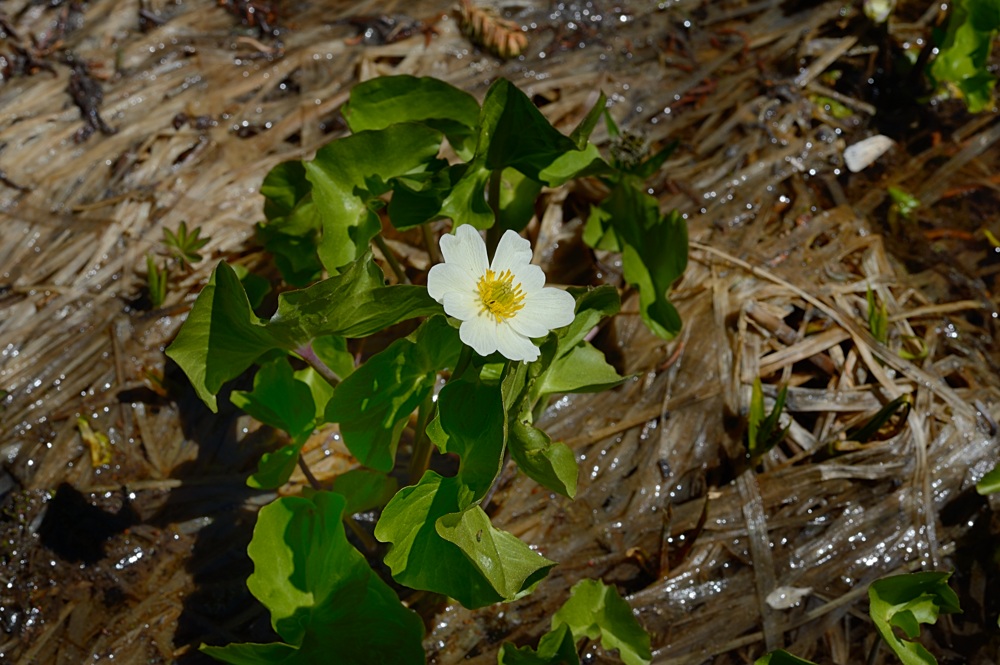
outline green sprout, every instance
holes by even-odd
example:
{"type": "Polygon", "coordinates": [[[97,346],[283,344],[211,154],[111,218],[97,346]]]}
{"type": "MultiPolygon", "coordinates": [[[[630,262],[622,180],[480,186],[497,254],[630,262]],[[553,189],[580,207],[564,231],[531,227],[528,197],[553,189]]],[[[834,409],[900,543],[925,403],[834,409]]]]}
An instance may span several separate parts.
{"type": "Polygon", "coordinates": [[[165,265],[161,268],[157,266],[154,256],[151,253],[146,255],[147,278],[148,288],[150,301],[154,309],[161,307],[165,301],[168,287],[169,275],[169,268],[165,265]]]}
{"type": "Polygon", "coordinates": [[[765,415],[764,399],[761,381],[759,377],[754,380],[751,396],[746,437],[747,452],[752,465],[756,466],[767,452],[783,440],[790,426],[780,427],[780,415],[785,403],[787,395],[787,386],[783,386],[778,393],[774,406],[770,412],[765,415]]]}
{"type": "Polygon", "coordinates": [[[172,252],[183,268],[188,268],[191,264],[199,262],[203,257],[197,252],[209,242],[209,238],[200,238],[201,227],[196,227],[193,231],[189,232],[185,221],[181,221],[175,234],[170,229],[164,228],[164,243],[172,252]]]}
{"type": "Polygon", "coordinates": [[[868,309],[868,321],[869,329],[873,337],[880,343],[884,345],[888,342],[888,316],[886,306],[884,302],[876,303],[876,298],[875,294],[869,286],[866,293],[868,309]]]}

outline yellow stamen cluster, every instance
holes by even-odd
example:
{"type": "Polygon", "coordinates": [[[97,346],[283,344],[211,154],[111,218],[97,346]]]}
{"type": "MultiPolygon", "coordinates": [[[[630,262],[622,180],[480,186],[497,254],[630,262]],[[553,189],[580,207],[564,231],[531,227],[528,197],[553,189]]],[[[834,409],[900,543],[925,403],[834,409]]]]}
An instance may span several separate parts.
{"type": "Polygon", "coordinates": [[[505,270],[498,275],[492,270],[487,270],[485,275],[480,279],[477,286],[483,312],[488,312],[492,315],[496,322],[501,323],[511,318],[524,307],[524,296],[520,283],[514,284],[514,278],[510,270],[505,270]]]}

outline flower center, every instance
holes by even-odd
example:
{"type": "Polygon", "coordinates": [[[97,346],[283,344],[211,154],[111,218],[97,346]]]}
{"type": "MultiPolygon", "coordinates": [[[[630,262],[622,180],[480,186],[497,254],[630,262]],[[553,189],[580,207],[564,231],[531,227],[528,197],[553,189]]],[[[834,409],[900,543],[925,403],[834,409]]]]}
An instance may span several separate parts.
{"type": "Polygon", "coordinates": [[[478,281],[478,291],[482,306],[482,311],[488,311],[494,318],[496,322],[501,323],[514,316],[523,307],[524,295],[520,283],[514,284],[514,278],[510,270],[506,270],[498,275],[492,270],[487,270],[485,275],[478,281]]]}

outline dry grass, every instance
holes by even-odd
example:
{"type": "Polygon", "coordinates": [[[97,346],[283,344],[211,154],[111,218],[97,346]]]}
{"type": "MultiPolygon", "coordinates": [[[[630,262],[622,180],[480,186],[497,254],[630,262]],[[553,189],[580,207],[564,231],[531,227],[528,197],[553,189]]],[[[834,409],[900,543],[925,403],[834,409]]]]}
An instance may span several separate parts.
{"type": "MultiPolygon", "coordinates": [[[[546,415],[551,434],[576,448],[583,472],[576,502],[550,497],[522,477],[508,477],[494,499],[494,522],[540,547],[560,564],[534,595],[499,611],[446,610],[426,644],[435,662],[492,662],[500,639],[533,640],[575,579],[598,576],[621,585],[653,636],[656,663],[741,663],[780,645],[820,662],[853,663],[866,657],[874,635],[864,616],[864,587],[875,577],[907,568],[948,568],[984,505],[970,501],[972,484],[997,460],[998,389],[993,292],[997,271],[978,229],[995,225],[999,129],[990,113],[976,118],[924,113],[908,138],[862,175],[840,175],[843,147],[874,131],[875,107],[854,90],[835,94],[855,115],[838,120],[813,102],[830,93],[826,71],[864,72],[879,55],[844,32],[843,3],[756,2],[594,3],[602,22],[533,0],[512,18],[533,28],[524,58],[503,64],[465,41],[447,2],[273,6],[281,31],[278,40],[218,5],[96,1],[83,6],[6,2],[2,12],[13,29],[0,48],[9,63],[25,47],[53,67],[27,76],[4,75],[0,103],[0,353],[2,492],[31,499],[4,521],[6,533],[35,549],[4,553],[13,583],[0,650],[12,662],[73,663],[114,653],[116,662],[168,662],[204,638],[218,643],[260,633],[260,610],[246,609],[244,544],[259,497],[242,488],[242,479],[273,436],[232,412],[214,418],[196,403],[161,355],[211,268],[221,258],[259,268],[267,259],[253,246],[253,224],[261,218],[260,180],[275,163],[306,157],[343,130],[337,115],[354,82],[385,74],[433,75],[481,96],[493,76],[510,76],[559,127],[571,127],[605,90],[617,120],[655,144],[677,137],[682,145],[652,184],[665,206],[689,214],[692,265],[676,290],[686,329],[674,343],[654,339],[642,328],[631,300],[598,341],[634,380],[612,394],[561,399],[546,415]],[[131,529],[108,537],[106,558],[83,568],[52,555],[36,535],[49,490],[68,482],[112,514],[128,503],[138,515],[131,529]],[[789,384],[787,439],[755,471],[743,465],[741,420],[757,375],[771,392],[789,384]],[[168,300],[155,312],[142,305],[146,253],[161,251],[162,231],[183,221],[212,238],[195,270],[173,272],[168,300]],[[82,116],[66,92],[72,72],[60,59],[68,51],[86,63],[105,91],[100,115],[115,132],[76,141],[82,116]],[[405,11],[435,28],[387,45],[356,43],[348,17],[405,11]],[[873,442],[850,446],[850,431],[898,395],[908,395],[914,408],[873,442]],[[914,227],[881,237],[890,183],[915,194],[925,204],[914,227]],[[113,462],[95,469],[77,430],[78,414],[111,439],[113,462]],[[868,334],[865,294],[870,287],[889,310],[891,334],[885,345],[868,334]],[[799,605],[774,610],[768,595],[785,586],[811,589],[799,605]],[[10,607],[36,612],[34,621],[10,618],[10,607]],[[163,21],[138,30],[140,9],[163,21]]],[[[557,276],[621,283],[613,258],[579,250],[580,210],[592,192],[586,186],[550,193],[543,216],[530,226],[539,259],[557,276]]],[[[935,632],[937,653],[967,633],[987,605],[984,588],[961,579],[973,608],[971,622],[935,632]]],[[[323,433],[307,456],[324,473],[345,463],[332,433],[323,433]]],[[[894,31],[917,34],[936,18],[901,10],[894,31]]],[[[411,266],[425,267],[427,254],[404,236],[391,244],[411,266]]]]}

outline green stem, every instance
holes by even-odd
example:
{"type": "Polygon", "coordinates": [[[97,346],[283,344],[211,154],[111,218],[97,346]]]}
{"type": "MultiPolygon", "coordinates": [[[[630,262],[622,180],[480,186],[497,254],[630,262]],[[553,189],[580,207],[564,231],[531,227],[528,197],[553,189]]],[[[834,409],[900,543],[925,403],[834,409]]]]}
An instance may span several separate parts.
{"type": "Polygon", "coordinates": [[[419,408],[417,417],[415,438],[409,470],[409,480],[411,484],[416,484],[429,467],[433,449],[433,445],[426,433],[426,427],[436,410],[436,403],[431,392],[427,396],[419,408]]]}
{"type": "Polygon", "coordinates": [[[494,219],[494,223],[487,231],[486,243],[489,256],[493,255],[499,242],[503,230],[500,225],[500,212],[499,201],[502,183],[502,170],[496,169],[491,172],[488,189],[488,203],[493,213],[494,219]]]}
{"type": "Polygon", "coordinates": [[[349,515],[344,515],[344,523],[361,542],[364,547],[371,553],[377,552],[378,544],[372,536],[365,529],[360,526],[353,516],[349,515]]]}
{"type": "Polygon", "coordinates": [[[432,264],[442,263],[443,259],[440,253],[438,244],[435,240],[429,223],[425,223],[420,225],[424,243],[428,253],[428,255],[432,264]]]}
{"type": "Polygon", "coordinates": [[[470,346],[463,344],[460,356],[453,371],[448,381],[449,383],[461,377],[470,365],[472,357],[472,349],[470,346]]]}
{"type": "MultiPolygon", "coordinates": [[[[434,445],[426,434],[426,426],[433,419],[437,406],[433,393],[429,393],[419,408],[418,412],[414,445],[408,475],[411,484],[415,484],[429,467],[434,445]]],[[[463,344],[460,356],[450,377],[448,383],[459,379],[470,366],[472,358],[472,348],[463,344]]]]}
{"type": "Polygon", "coordinates": [[[307,343],[294,351],[300,357],[332,386],[335,387],[339,384],[340,380],[339,376],[320,359],[318,357],[313,350],[310,344],[307,343]]]}
{"type": "Polygon", "coordinates": [[[410,281],[395,255],[388,246],[381,234],[376,234],[373,239],[374,242],[388,263],[398,282],[402,284],[410,284],[410,281]]]}
{"type": "Polygon", "coordinates": [[[303,473],[313,490],[321,491],[322,487],[318,480],[311,471],[301,454],[300,454],[297,461],[300,469],[303,473]]]}

